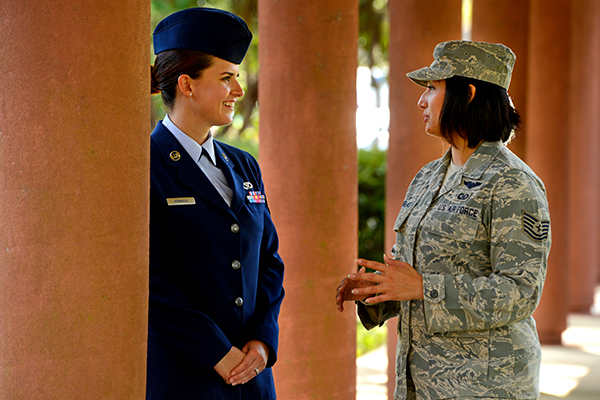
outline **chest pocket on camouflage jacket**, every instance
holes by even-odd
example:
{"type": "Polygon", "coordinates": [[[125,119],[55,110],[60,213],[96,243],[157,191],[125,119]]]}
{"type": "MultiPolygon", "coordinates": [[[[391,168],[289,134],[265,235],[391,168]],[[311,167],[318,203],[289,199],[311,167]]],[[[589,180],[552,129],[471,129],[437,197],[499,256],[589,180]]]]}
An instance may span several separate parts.
{"type": "Polygon", "coordinates": [[[482,219],[482,205],[477,201],[477,197],[475,192],[468,190],[453,190],[435,201],[422,223],[421,229],[442,237],[470,244],[474,241],[477,231],[482,219]]]}

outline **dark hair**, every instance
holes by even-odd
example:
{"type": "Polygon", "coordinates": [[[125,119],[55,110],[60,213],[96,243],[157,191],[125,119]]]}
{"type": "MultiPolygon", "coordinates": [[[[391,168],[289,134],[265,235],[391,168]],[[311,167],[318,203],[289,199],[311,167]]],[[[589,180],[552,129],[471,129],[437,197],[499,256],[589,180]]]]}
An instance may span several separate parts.
{"type": "Polygon", "coordinates": [[[213,56],[197,50],[178,49],[163,51],[157,55],[155,61],[154,66],[151,66],[151,94],[156,94],[160,93],[165,106],[170,109],[173,107],[177,91],[178,78],[184,74],[189,75],[191,79],[196,79],[201,76],[202,72],[213,64],[214,60],[213,56]]]}
{"type": "Polygon", "coordinates": [[[496,141],[500,140],[504,143],[508,142],[514,134],[514,130],[519,127],[521,118],[518,112],[511,104],[507,91],[500,86],[484,81],[459,76],[455,76],[445,80],[446,84],[445,95],[440,117],[440,134],[449,144],[454,144],[452,134],[457,134],[466,140],[469,148],[476,148],[481,141],[496,141]],[[474,85],[476,89],[474,98],[469,102],[469,84],[474,85]]]}

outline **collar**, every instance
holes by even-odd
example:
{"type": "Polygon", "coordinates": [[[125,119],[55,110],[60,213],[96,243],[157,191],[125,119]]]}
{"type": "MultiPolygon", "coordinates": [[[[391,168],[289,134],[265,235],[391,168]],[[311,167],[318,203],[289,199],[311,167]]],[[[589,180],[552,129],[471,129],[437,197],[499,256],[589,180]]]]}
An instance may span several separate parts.
{"type": "Polygon", "coordinates": [[[501,141],[489,142],[485,141],[480,144],[472,155],[468,159],[463,172],[463,176],[473,179],[480,179],[484,172],[488,169],[490,165],[505,146],[501,141]]]}
{"type": "Polygon", "coordinates": [[[438,196],[443,194],[452,188],[460,185],[464,178],[475,180],[479,180],[483,174],[489,167],[489,166],[497,156],[504,146],[501,141],[495,142],[482,142],[471,155],[462,169],[452,176],[444,183],[444,178],[449,171],[451,160],[451,149],[449,148],[443,157],[436,162],[432,166],[434,173],[432,180],[432,188],[439,189],[438,196]],[[443,184],[443,188],[439,186],[443,184]]]}
{"type": "Polygon", "coordinates": [[[217,165],[215,156],[214,141],[210,131],[206,141],[201,145],[194,140],[182,131],[172,122],[167,114],[162,121],[163,125],[168,129],[184,148],[196,163],[198,162],[202,154],[203,148],[208,154],[211,161],[215,166],[217,165]]]}

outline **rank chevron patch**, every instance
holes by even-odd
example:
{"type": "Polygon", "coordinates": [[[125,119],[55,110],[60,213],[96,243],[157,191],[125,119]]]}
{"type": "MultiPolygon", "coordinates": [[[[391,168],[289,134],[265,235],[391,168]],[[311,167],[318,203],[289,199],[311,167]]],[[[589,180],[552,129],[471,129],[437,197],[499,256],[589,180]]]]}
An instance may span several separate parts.
{"type": "Polygon", "coordinates": [[[549,234],[550,220],[541,220],[537,219],[534,215],[524,210],[522,212],[522,228],[524,233],[532,239],[536,241],[542,241],[548,239],[549,234]]]}

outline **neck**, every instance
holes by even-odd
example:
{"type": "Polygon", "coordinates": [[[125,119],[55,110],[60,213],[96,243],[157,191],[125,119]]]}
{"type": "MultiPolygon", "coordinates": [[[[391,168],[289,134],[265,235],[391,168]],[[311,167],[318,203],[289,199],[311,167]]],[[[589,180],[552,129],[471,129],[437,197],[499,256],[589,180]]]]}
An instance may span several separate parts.
{"type": "Polygon", "coordinates": [[[474,148],[468,148],[467,141],[461,138],[457,138],[455,141],[455,145],[451,147],[452,162],[456,165],[461,166],[465,165],[470,156],[471,156],[478,146],[474,148]]]}
{"type": "Polygon", "coordinates": [[[183,132],[199,144],[201,145],[208,139],[211,126],[207,126],[200,121],[196,121],[191,113],[187,113],[180,108],[173,107],[173,108],[169,113],[169,117],[173,123],[183,132]]]}

